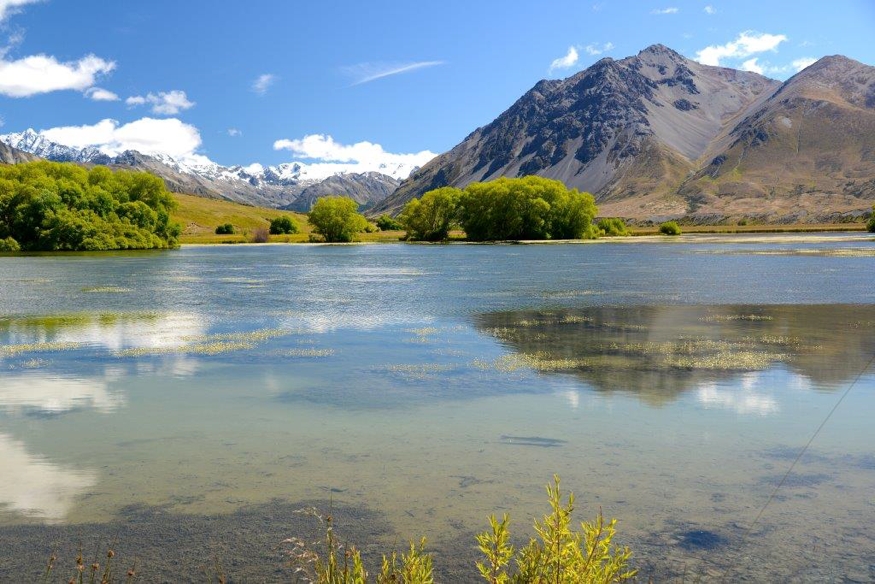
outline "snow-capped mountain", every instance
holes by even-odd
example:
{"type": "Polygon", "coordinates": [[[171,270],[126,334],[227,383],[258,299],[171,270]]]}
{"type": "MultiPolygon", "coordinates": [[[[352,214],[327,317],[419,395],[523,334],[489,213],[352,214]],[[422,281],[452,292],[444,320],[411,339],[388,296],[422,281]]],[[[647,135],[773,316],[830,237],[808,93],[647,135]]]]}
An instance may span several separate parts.
{"type": "Polygon", "coordinates": [[[100,164],[145,170],[162,177],[170,190],[212,198],[218,198],[262,206],[279,207],[307,212],[315,199],[312,193],[349,195],[364,205],[373,205],[392,193],[399,183],[419,167],[407,164],[381,165],[376,169],[362,167],[361,172],[349,172],[349,165],[326,163],[308,164],[293,162],[272,166],[264,166],[257,163],[246,166],[222,166],[201,155],[180,159],[161,153],[142,153],[130,150],[117,154],[106,153],[94,147],[78,148],[55,143],[33,129],[22,132],[0,135],[0,142],[14,148],[49,160],[85,164],[100,164]],[[309,196],[300,198],[306,190],[309,196]]]}

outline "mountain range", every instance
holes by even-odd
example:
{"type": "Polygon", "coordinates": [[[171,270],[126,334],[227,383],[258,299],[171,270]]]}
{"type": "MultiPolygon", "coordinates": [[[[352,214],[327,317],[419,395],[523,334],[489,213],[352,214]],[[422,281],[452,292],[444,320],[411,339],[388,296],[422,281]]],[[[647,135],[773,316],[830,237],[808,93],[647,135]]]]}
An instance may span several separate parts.
{"type": "Polygon", "coordinates": [[[840,221],[856,218],[870,211],[875,200],[875,68],[840,56],[824,57],[783,83],[755,73],[699,64],[662,45],[652,45],[635,56],[619,60],[607,58],[564,80],[542,80],[495,120],[473,132],[459,144],[413,173],[393,194],[377,205],[373,212],[397,212],[408,200],[440,186],[463,187],[472,182],[534,174],[563,181],[567,186],[594,193],[602,216],[617,216],[636,221],[659,221],[675,217],[706,224],[748,217],[768,223],[840,221]]]}
{"type": "Polygon", "coordinates": [[[259,164],[225,167],[201,157],[193,161],[179,160],[163,154],[144,154],[130,149],[116,155],[110,155],[96,148],[75,148],[53,142],[38,132],[29,129],[23,132],[0,135],[0,162],[14,163],[39,158],[55,161],[107,165],[113,167],[147,171],[163,178],[169,190],[208,198],[229,200],[252,205],[281,208],[304,212],[308,211],[318,197],[330,194],[343,194],[351,197],[366,208],[378,202],[393,192],[415,167],[399,164],[382,172],[324,174],[312,167],[296,162],[265,167],[259,164]]]}
{"type": "Polygon", "coordinates": [[[171,191],[306,212],[319,197],[334,193],[351,196],[372,214],[396,213],[410,200],[440,186],[463,187],[472,182],[534,174],[563,181],[569,187],[593,193],[602,216],[617,216],[636,223],[680,219],[696,223],[715,223],[751,219],[765,223],[811,223],[856,220],[869,213],[875,200],[875,68],[841,56],[826,56],[782,83],[756,73],[699,64],[662,45],[652,45],[634,56],[618,60],[607,58],[564,80],[541,80],[497,118],[421,168],[400,165],[375,172],[326,174],[323,169],[296,162],[277,165],[221,166],[201,156],[188,160],[128,151],[113,156],[94,148],[73,148],[52,142],[35,130],[0,136],[0,162],[19,162],[34,157],[145,170],[162,177],[171,191]]]}

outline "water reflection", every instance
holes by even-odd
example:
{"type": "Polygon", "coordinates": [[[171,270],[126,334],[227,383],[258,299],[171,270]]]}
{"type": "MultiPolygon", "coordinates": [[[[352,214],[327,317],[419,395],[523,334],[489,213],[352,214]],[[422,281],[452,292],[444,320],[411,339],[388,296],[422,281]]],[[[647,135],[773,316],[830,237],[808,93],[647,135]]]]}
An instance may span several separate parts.
{"type": "Polygon", "coordinates": [[[0,482],[0,509],[16,512],[47,523],[58,523],[64,520],[78,497],[97,484],[97,476],[95,472],[54,463],[43,457],[29,453],[22,443],[5,434],[0,433],[0,476],[7,477],[0,482]]]}
{"type": "Polygon", "coordinates": [[[14,415],[26,414],[32,412],[51,414],[58,414],[82,408],[90,408],[103,413],[111,413],[124,405],[126,400],[122,392],[110,390],[110,382],[121,377],[123,373],[119,370],[107,368],[104,376],[83,378],[50,375],[40,372],[31,372],[19,375],[5,375],[0,386],[0,408],[14,415]]]}
{"type": "Polygon", "coordinates": [[[651,405],[660,405],[673,401],[680,393],[695,390],[697,399],[705,406],[727,408],[740,413],[770,414],[778,411],[778,403],[757,373],[782,364],[792,373],[783,381],[795,387],[833,389],[847,383],[865,368],[875,350],[875,305],[729,305],[725,306],[674,306],[600,307],[538,311],[518,311],[487,313],[474,318],[477,329],[491,335],[512,351],[514,361],[541,372],[573,373],[599,390],[632,392],[651,405]],[[739,381],[735,386],[719,383],[730,379],[739,381]]]}
{"type": "Polygon", "coordinates": [[[187,339],[204,335],[207,325],[202,316],[191,313],[118,312],[114,313],[89,313],[58,315],[14,317],[0,318],[0,358],[28,352],[86,347],[100,347],[112,351],[135,348],[169,348],[184,345],[187,339]]]}

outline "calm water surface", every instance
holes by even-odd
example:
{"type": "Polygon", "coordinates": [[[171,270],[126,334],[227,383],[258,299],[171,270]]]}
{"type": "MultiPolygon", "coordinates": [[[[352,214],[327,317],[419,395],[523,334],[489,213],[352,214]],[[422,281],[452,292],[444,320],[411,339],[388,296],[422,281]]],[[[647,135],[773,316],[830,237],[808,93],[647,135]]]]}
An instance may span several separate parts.
{"type": "Polygon", "coordinates": [[[875,240],[862,234],[812,237],[687,237],[679,241],[530,246],[412,246],[406,245],[191,247],[168,253],[0,257],[0,528],[112,522],[130,505],[153,506],[169,514],[216,516],[254,505],[320,500],[372,509],[390,526],[384,545],[425,534],[439,554],[474,557],[473,536],[491,513],[510,512],[521,535],[544,510],[544,486],[555,472],[578,497],[579,519],[603,512],[618,519],[622,542],[633,547],[641,571],[665,580],[685,574],[729,581],[875,581],[875,377],[870,363],[875,351],[875,240]],[[755,525],[750,525],[811,435],[855,379],[856,383],[755,525]]]}

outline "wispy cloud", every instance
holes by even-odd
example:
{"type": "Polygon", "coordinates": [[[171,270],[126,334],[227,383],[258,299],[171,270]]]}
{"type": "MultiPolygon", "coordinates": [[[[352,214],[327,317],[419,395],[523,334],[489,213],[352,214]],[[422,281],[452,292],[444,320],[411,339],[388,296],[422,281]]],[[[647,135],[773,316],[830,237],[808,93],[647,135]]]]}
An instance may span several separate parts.
{"type": "Polygon", "coordinates": [[[0,23],[1,23],[12,15],[20,11],[23,6],[36,3],[43,0],[0,0],[0,23]]]}
{"type": "Polygon", "coordinates": [[[133,96],[126,98],[125,103],[131,107],[136,107],[141,105],[150,104],[152,113],[160,115],[176,115],[182,111],[192,108],[196,103],[189,100],[185,92],[180,90],[173,90],[168,92],[150,93],[145,96],[133,96]]]}
{"type": "Polygon", "coordinates": [[[272,85],[273,86],[278,79],[276,75],[267,73],[259,76],[254,80],[251,87],[252,91],[259,95],[265,95],[272,85]]]}
{"type": "Polygon", "coordinates": [[[703,9],[704,12],[709,15],[712,15],[716,14],[717,10],[711,5],[706,5],[703,9]]]}
{"type": "Polygon", "coordinates": [[[701,50],[696,53],[696,60],[706,65],[720,66],[726,59],[741,59],[753,56],[759,53],[770,51],[775,52],[780,44],[788,40],[784,34],[779,35],[749,31],[741,32],[735,40],[723,45],[711,45],[701,50]]]}
{"type": "Polygon", "coordinates": [[[597,56],[610,51],[614,48],[614,44],[612,42],[608,42],[601,45],[597,43],[593,43],[586,45],[583,49],[588,55],[593,56],[597,56]]]}
{"type": "Polygon", "coordinates": [[[675,14],[679,12],[679,8],[675,7],[669,7],[661,9],[655,9],[651,10],[651,14],[658,15],[664,15],[675,14]]]}
{"type": "Polygon", "coordinates": [[[229,128],[227,131],[228,135],[232,137],[239,137],[243,135],[242,131],[236,128],[229,128]]]}
{"type": "Polygon", "coordinates": [[[567,69],[576,65],[579,59],[579,54],[577,48],[573,46],[570,46],[565,56],[553,60],[548,68],[548,72],[551,73],[558,69],[567,69]]]}
{"type": "Polygon", "coordinates": [[[95,87],[91,87],[84,92],[85,97],[94,101],[117,101],[120,99],[118,95],[106,89],[95,87]]]}
{"type": "Polygon", "coordinates": [[[385,63],[381,62],[377,63],[362,63],[342,68],[343,72],[353,79],[352,86],[360,85],[391,76],[408,73],[418,70],[443,65],[447,62],[440,60],[433,61],[426,61],[395,63],[385,63]]]}
{"type": "Polygon", "coordinates": [[[799,72],[806,68],[815,63],[818,59],[810,57],[804,57],[795,60],[791,62],[791,67],[796,71],[794,72],[799,72]]]}

